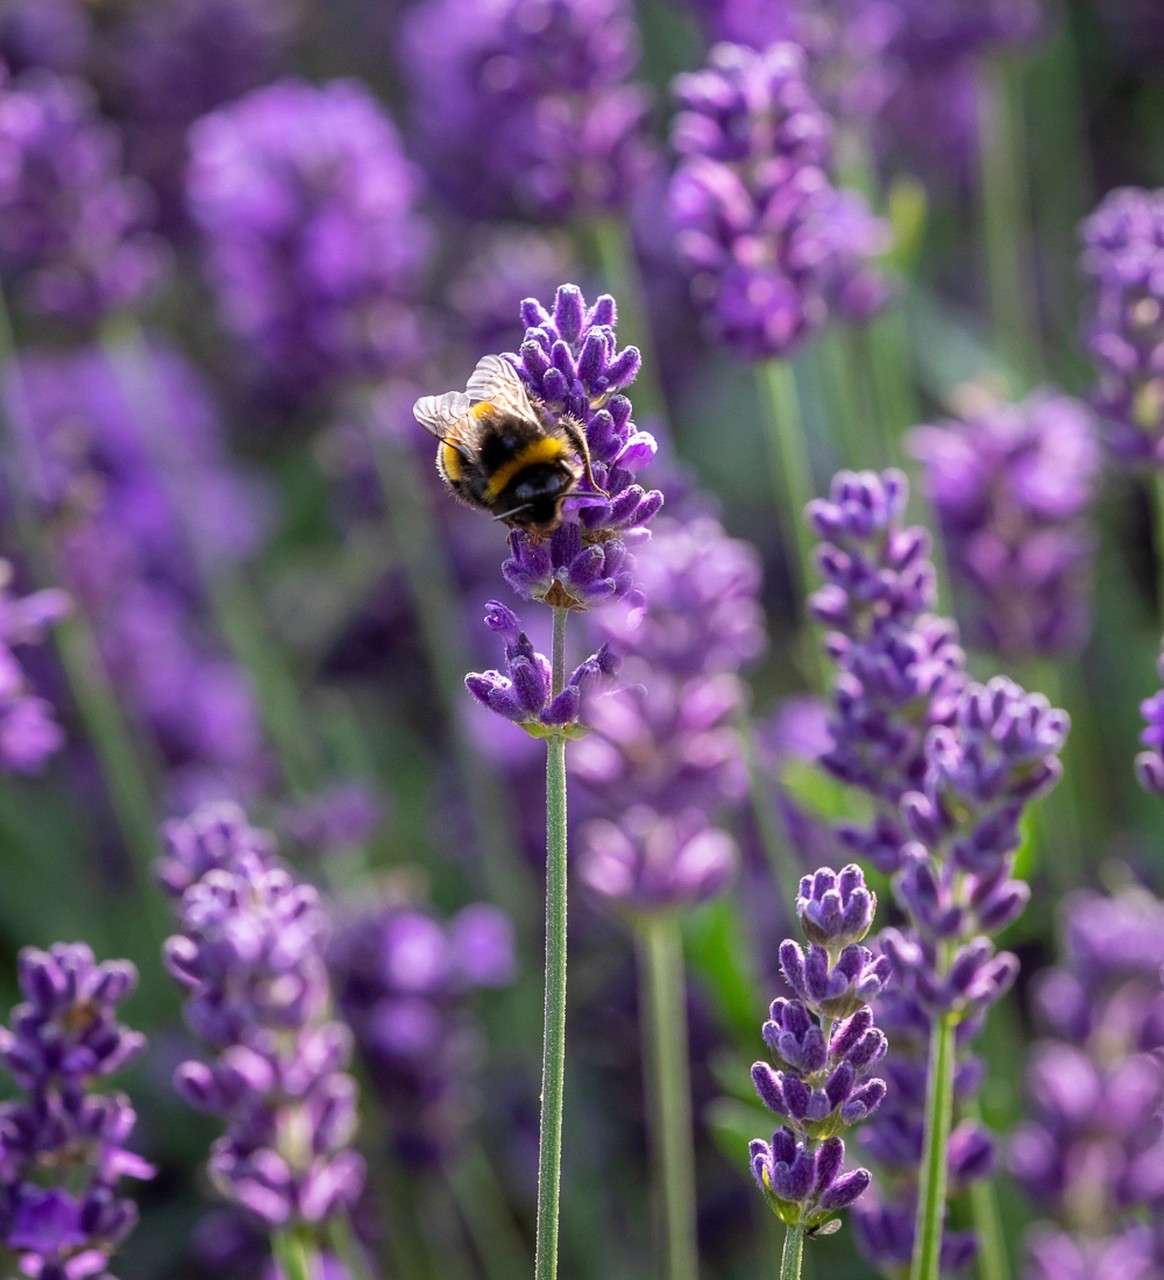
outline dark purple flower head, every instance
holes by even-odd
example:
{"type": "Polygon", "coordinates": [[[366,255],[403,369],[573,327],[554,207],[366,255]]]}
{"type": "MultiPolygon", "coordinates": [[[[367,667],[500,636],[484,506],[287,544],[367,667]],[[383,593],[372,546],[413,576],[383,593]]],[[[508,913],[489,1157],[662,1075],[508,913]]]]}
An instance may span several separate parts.
{"type": "Polygon", "coordinates": [[[38,68],[64,75],[76,74],[82,69],[91,37],[91,20],[82,0],[8,0],[0,9],[0,62],[10,75],[16,76],[29,69],[38,68]]]}
{"type": "Polygon", "coordinates": [[[1125,188],[1111,192],[1082,226],[1082,271],[1091,288],[1092,304],[1085,332],[1086,345],[1099,375],[1092,399],[1106,422],[1110,447],[1125,463],[1157,466],[1164,464],[1164,375],[1161,371],[1164,354],[1164,192],[1125,188]]]}
{"type": "Polygon", "coordinates": [[[647,526],[663,505],[662,492],[642,489],[634,474],[654,458],[657,447],[653,435],[634,425],[631,402],[623,393],[638,374],[642,359],[636,347],[618,348],[616,336],[617,313],[613,297],[602,294],[590,308],[576,285],[562,285],[557,291],[552,312],[532,298],[521,303],[526,330],[520,352],[510,356],[531,393],[555,419],[567,415],[584,426],[597,489],[566,500],[565,520],[548,539],[517,528],[509,534],[510,558],[502,567],[507,581],[521,596],[572,609],[585,609],[635,594],[634,561],[627,548],[649,538],[647,526]]]}
{"type": "Polygon", "coordinates": [[[601,819],[586,824],[578,835],[582,851],[579,871],[582,879],[593,892],[611,904],[635,912],[694,907],[718,895],[726,885],[738,860],[735,842],[724,832],[709,825],[701,811],[690,809],[666,815],[639,804],[620,815],[617,823],[601,819]]]}
{"type": "Polygon", "coordinates": [[[675,79],[679,108],[672,141],[681,158],[670,187],[670,217],[680,257],[690,277],[693,296],[718,337],[748,359],[787,354],[824,326],[833,312],[852,319],[864,319],[885,300],[886,288],[870,269],[869,260],[885,248],[886,232],[858,197],[836,190],[827,174],[832,126],[806,85],[804,55],[794,44],[773,44],[761,53],[739,45],[719,44],[711,52],[707,70],[675,79]]]}
{"type": "Polygon", "coordinates": [[[973,643],[1010,656],[1076,651],[1086,639],[1089,626],[1089,593],[1094,541],[1088,520],[1101,461],[1091,415],[1083,403],[1044,389],[1019,405],[999,404],[962,422],[945,422],[912,432],[911,449],[926,467],[926,493],[936,509],[964,632],[973,643]]]}
{"type": "Polygon", "coordinates": [[[19,598],[12,591],[13,566],[0,558],[0,772],[35,773],[63,743],[63,735],[50,703],[33,693],[27,677],[14,651],[15,647],[43,643],[49,626],[68,614],[71,606],[68,597],[62,591],[47,589],[19,598]]]}
{"type": "Polygon", "coordinates": [[[187,196],[190,214],[204,237],[207,272],[224,326],[252,353],[264,384],[274,394],[296,400],[328,392],[353,379],[376,379],[418,351],[417,287],[429,236],[413,209],[417,184],[393,126],[377,102],[354,81],[335,81],[319,86],[286,79],[257,91],[201,119],[191,130],[187,196]]]}
{"type": "Polygon", "coordinates": [[[401,63],[412,90],[412,113],[419,139],[417,154],[423,157],[434,186],[462,211],[486,217],[516,213],[556,222],[623,208],[651,161],[642,133],[648,102],[646,91],[630,82],[639,55],[633,18],[624,0],[500,0],[484,5],[475,0],[426,0],[409,11],[401,32],[401,63]]]}
{"type": "Polygon", "coordinates": [[[475,989],[503,987],[513,980],[516,964],[513,931],[507,916],[485,904],[470,905],[448,921],[407,901],[389,901],[357,916],[339,931],[329,954],[339,1005],[353,1032],[373,1087],[383,1106],[396,1151],[410,1166],[437,1163],[455,1151],[473,1114],[473,1080],[478,1054],[478,1036],[467,1005],[475,989]]]}
{"type": "Polygon", "coordinates": [[[570,737],[578,733],[584,695],[590,687],[612,680],[618,673],[620,661],[608,645],[604,645],[571,673],[560,692],[552,689],[550,659],[535,651],[514,613],[498,601],[489,601],[485,623],[503,638],[505,646],[506,672],[488,671],[466,675],[466,687],[482,705],[521,726],[535,738],[563,731],[570,737]]]}
{"type": "Polygon", "coordinates": [[[147,189],[122,175],[118,136],[102,120],[85,84],[34,70],[0,89],[0,271],[16,282],[27,307],[84,326],[137,302],[158,278],[163,261],[158,241],[146,233],[152,209],[147,189]]]}
{"type": "Polygon", "coordinates": [[[771,1208],[786,1224],[812,1228],[822,1226],[829,1214],[849,1205],[868,1189],[871,1175],[864,1168],[843,1174],[844,1145],[839,1135],[876,1114],[886,1094],[886,1081],[871,1074],[886,1056],[887,1038],[874,1024],[869,1002],[877,998],[889,974],[889,964],[853,940],[841,946],[846,914],[852,915],[850,931],[862,937],[871,922],[873,906],[855,865],[838,874],[825,867],[803,879],[797,909],[807,937],[828,937],[828,949],[812,940],[807,950],[787,938],[780,948],[780,966],[795,998],[774,1000],[762,1033],[775,1065],[755,1062],[751,1075],[761,1102],[785,1122],[770,1144],[757,1140],[749,1144],[753,1173],[771,1208]]]}
{"type": "Polygon", "coordinates": [[[330,991],[324,952],[330,924],[316,890],[296,882],[266,841],[249,830],[240,815],[218,807],[192,815],[187,829],[169,827],[170,854],[162,875],[172,887],[201,870],[182,893],[178,908],[181,933],[167,940],[164,959],[173,977],[187,990],[186,1021],[214,1053],[212,1062],[190,1061],[179,1067],[174,1083],[189,1104],[224,1116],[228,1129],[212,1150],[208,1173],[219,1192],[270,1226],[320,1222],[354,1201],[363,1186],[364,1163],[350,1148],[356,1126],[355,1084],[344,1071],[350,1056],[350,1033],[330,1016],[330,991]]]}
{"type": "Polygon", "coordinates": [[[0,1106],[0,1242],[20,1254],[22,1274],[61,1280],[105,1274],[109,1257],[137,1224],[134,1202],[116,1195],[121,1177],[149,1179],[154,1168],[125,1147],[137,1117],[123,1094],[104,1095],[91,1092],[94,1082],[125,1067],[144,1050],[144,1037],[119,1023],[117,1007],[136,988],[137,972],[127,960],[96,963],[90,948],[80,944],[56,944],[46,952],[27,947],[19,957],[19,982],[26,1002],[13,1009],[10,1028],[0,1030],[0,1056],[27,1097],[0,1106]]]}

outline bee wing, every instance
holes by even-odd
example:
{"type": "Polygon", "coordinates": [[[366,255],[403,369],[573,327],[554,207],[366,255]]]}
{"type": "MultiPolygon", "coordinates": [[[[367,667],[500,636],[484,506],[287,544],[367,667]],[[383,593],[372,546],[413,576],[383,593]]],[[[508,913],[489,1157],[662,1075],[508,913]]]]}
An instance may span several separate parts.
{"type": "Polygon", "coordinates": [[[421,397],[414,403],[413,412],[418,422],[433,435],[442,441],[455,440],[458,428],[470,411],[471,405],[469,397],[463,392],[450,391],[442,395],[421,397]]]}
{"type": "Polygon", "coordinates": [[[521,417],[528,418],[533,416],[533,409],[526,389],[513,365],[499,355],[487,355],[480,360],[468,382],[466,390],[469,399],[475,403],[489,401],[501,409],[508,410],[521,417]]]}

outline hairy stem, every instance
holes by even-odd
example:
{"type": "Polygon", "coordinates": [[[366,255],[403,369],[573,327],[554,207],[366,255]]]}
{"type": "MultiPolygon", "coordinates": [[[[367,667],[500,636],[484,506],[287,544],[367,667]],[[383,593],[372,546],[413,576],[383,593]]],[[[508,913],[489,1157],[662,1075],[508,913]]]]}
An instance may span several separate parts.
{"type": "MultiPolygon", "coordinates": [[[[546,887],[546,953],[543,1064],[539,1154],[535,1280],[555,1280],[557,1268],[564,1079],[567,954],[567,832],[565,736],[560,732],[547,739],[547,864],[546,887]]],[[[566,609],[553,608],[552,687],[555,696],[564,687],[566,609]]]]}
{"type": "Polygon", "coordinates": [[[953,1107],[954,1019],[949,1013],[938,1018],[932,1030],[928,1064],[925,1131],[910,1280],[939,1280],[939,1265],[946,1207],[947,1181],[947,1159],[953,1107]]]}
{"type": "Polygon", "coordinates": [[[804,1228],[799,1224],[787,1226],[781,1259],[780,1280],[800,1280],[802,1264],[804,1237],[804,1228]]]}

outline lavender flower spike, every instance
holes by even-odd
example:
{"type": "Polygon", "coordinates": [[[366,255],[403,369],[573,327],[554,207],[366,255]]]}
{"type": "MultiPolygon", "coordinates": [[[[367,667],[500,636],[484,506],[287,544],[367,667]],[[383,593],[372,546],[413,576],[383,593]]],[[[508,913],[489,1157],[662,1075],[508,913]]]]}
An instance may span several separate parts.
{"type": "Polygon", "coordinates": [[[489,601],[485,618],[486,624],[505,640],[506,674],[494,670],[466,675],[466,687],[481,704],[497,714],[520,725],[535,738],[565,732],[567,737],[578,736],[582,731],[578,723],[584,692],[596,683],[616,677],[619,667],[618,658],[607,643],[573,671],[559,692],[553,693],[550,660],[535,651],[514,613],[498,601],[489,601]]]}
{"type": "Polygon", "coordinates": [[[623,393],[638,374],[642,357],[634,346],[619,350],[616,338],[617,313],[614,298],[602,294],[590,308],[577,286],[568,283],[557,290],[552,312],[532,298],[521,303],[526,330],[520,352],[508,355],[532,394],[554,418],[570,417],[584,426],[598,494],[567,498],[563,522],[547,540],[517,528],[509,534],[510,557],[503,566],[504,577],[518,595],[568,609],[582,610],[627,597],[640,598],[630,548],[650,538],[647,527],[664,503],[661,491],[645,489],[634,480],[637,472],[654,458],[657,446],[653,436],[634,425],[631,402],[623,393]]]}
{"type": "Polygon", "coordinates": [[[329,923],[315,890],[295,881],[264,836],[251,830],[232,807],[215,806],[167,829],[169,853],[162,875],[174,894],[188,880],[177,907],[182,932],[166,942],[166,966],[188,993],[186,1020],[216,1056],[211,1064],[190,1061],[179,1067],[174,1084],[192,1106],[224,1116],[228,1131],[213,1147],[210,1178],[223,1196],[248,1210],[270,1230],[320,1223],[353,1203],[363,1186],[363,1160],[349,1149],[356,1129],[355,1083],[345,1071],[351,1052],[350,1032],[330,1016],[330,993],[324,953],[329,923]]]}
{"type": "Polygon", "coordinates": [[[875,902],[858,867],[851,865],[838,874],[824,867],[802,881],[797,910],[810,943],[807,952],[793,940],[785,940],[780,949],[781,967],[794,995],[774,1001],[762,1032],[775,1065],[758,1061],[752,1068],[753,1081],[763,1104],[784,1119],[770,1142],[755,1139],[749,1146],[753,1174],[774,1213],[790,1228],[784,1255],[806,1231],[819,1232],[837,1211],[853,1203],[868,1187],[872,1178],[865,1168],[842,1173],[845,1149],[841,1134],[876,1113],[886,1093],[885,1081],[871,1074],[887,1052],[886,1036],[874,1025],[869,1002],[877,997],[889,976],[889,961],[873,955],[857,941],[871,925],[875,902]]]}
{"type": "Polygon", "coordinates": [[[116,1007],[132,993],[138,973],[128,961],[96,962],[88,946],[56,944],[48,952],[26,947],[19,956],[19,983],[26,1001],[13,1011],[10,1029],[0,1030],[0,1056],[27,1097],[0,1106],[0,1241],[19,1256],[20,1274],[47,1280],[73,1280],[106,1274],[108,1259],[137,1224],[135,1203],[116,1194],[121,1177],[153,1178],[154,1168],[125,1147],[137,1118],[126,1096],[90,1092],[93,1082],[121,1070],[143,1051],[145,1040],[119,1023],[116,1007]]]}
{"type": "Polygon", "coordinates": [[[69,598],[60,590],[46,589],[20,599],[11,593],[12,565],[0,558],[0,770],[21,773],[35,773],[62,744],[63,736],[49,703],[31,692],[27,678],[13,650],[15,646],[41,643],[49,625],[65,616],[71,608],[69,598]]]}

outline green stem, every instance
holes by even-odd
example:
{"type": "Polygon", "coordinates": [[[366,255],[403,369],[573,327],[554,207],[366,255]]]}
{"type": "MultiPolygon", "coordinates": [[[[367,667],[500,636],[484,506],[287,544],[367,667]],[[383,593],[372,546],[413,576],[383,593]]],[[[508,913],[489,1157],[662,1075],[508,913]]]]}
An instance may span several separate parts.
{"type": "MultiPolygon", "coordinates": [[[[766,412],[765,417],[778,514],[787,546],[794,551],[795,558],[791,574],[794,599],[803,601],[815,576],[814,551],[815,542],[805,514],[808,503],[816,496],[815,486],[793,366],[788,360],[770,359],[757,364],[760,394],[766,412]]],[[[802,659],[814,688],[824,688],[819,652],[806,628],[802,659]]]]}
{"type": "Polygon", "coordinates": [[[620,218],[612,216],[593,220],[589,225],[590,239],[604,283],[617,302],[620,341],[625,345],[636,345],[643,357],[642,368],[635,384],[634,398],[640,414],[667,417],[666,402],[659,379],[660,366],[655,356],[653,339],[629,226],[620,218]]]}
{"type": "Polygon", "coordinates": [[[914,1249],[910,1274],[911,1280],[938,1280],[941,1248],[946,1207],[948,1148],[953,1109],[954,1017],[947,1013],[939,1018],[932,1029],[927,1077],[926,1121],[916,1220],[914,1249]]]}
{"type": "Polygon", "coordinates": [[[978,1280],[1011,1280],[1011,1274],[997,1198],[995,1178],[981,1178],[972,1182],[970,1190],[971,1205],[976,1238],[978,1243],[977,1256],[977,1270],[978,1280]]]}
{"type": "MultiPolygon", "coordinates": [[[[547,824],[546,947],[544,1036],[537,1209],[536,1280],[555,1280],[557,1273],[558,1233],[565,1054],[567,950],[567,824],[565,736],[559,732],[547,739],[547,824]]],[[[566,609],[553,608],[552,689],[555,695],[564,688],[566,609]]]]}
{"type": "Polygon", "coordinates": [[[800,1280],[803,1254],[804,1229],[801,1224],[787,1226],[781,1259],[780,1280],[800,1280]]]}
{"type": "Polygon", "coordinates": [[[305,1239],[302,1234],[293,1229],[272,1232],[271,1239],[272,1253],[283,1275],[283,1280],[321,1280],[321,1271],[319,1255],[316,1246],[305,1239]]]}
{"type": "Polygon", "coordinates": [[[645,1090],[651,1109],[652,1186],[661,1189],[666,1261],[662,1274],[669,1280],[696,1280],[699,1271],[696,1231],[696,1186],[682,940],[677,916],[669,913],[643,917],[637,922],[636,939],[640,988],[640,1012],[646,1069],[645,1090]]]}
{"type": "Polygon", "coordinates": [[[885,456],[892,465],[900,465],[903,453],[902,436],[906,429],[919,423],[919,411],[914,390],[910,348],[902,307],[900,303],[872,319],[858,337],[869,373],[877,408],[877,420],[885,456]]]}
{"type": "Polygon", "coordinates": [[[528,1257],[526,1248],[518,1232],[503,1192],[484,1152],[478,1146],[469,1146],[448,1172],[449,1186],[488,1280],[512,1280],[528,1272],[528,1257]]]}
{"type": "Polygon", "coordinates": [[[1039,347],[1034,309],[1034,285],[1029,268],[1030,253],[1026,234],[1028,201],[1022,178],[1023,126],[1019,84],[1004,61],[996,58],[983,65],[984,90],[980,96],[980,185],[989,293],[995,339],[1005,360],[1025,384],[1013,390],[1024,392],[1040,375],[1039,347]]]}
{"type": "Polygon", "coordinates": [[[335,1214],[328,1222],[327,1231],[328,1244],[336,1257],[342,1264],[349,1280],[376,1280],[368,1265],[365,1254],[352,1225],[350,1213],[346,1208],[335,1214]]]}
{"type": "Polygon", "coordinates": [[[886,462],[876,428],[877,415],[866,393],[862,375],[855,362],[854,336],[834,323],[822,341],[826,386],[824,390],[832,422],[832,435],[842,465],[854,469],[883,466],[886,462]]]}
{"type": "Polygon", "coordinates": [[[735,725],[748,778],[751,807],[763,850],[783,900],[794,901],[798,895],[801,872],[795,853],[785,835],[774,799],[775,781],[761,770],[755,724],[746,708],[736,716],[735,725]]]}
{"type": "Polygon", "coordinates": [[[397,560],[403,570],[415,611],[424,649],[450,738],[457,769],[464,787],[489,894],[517,920],[529,920],[534,913],[534,894],[530,874],[511,836],[515,826],[509,800],[494,770],[469,739],[459,701],[465,696],[463,681],[471,663],[463,639],[463,616],[457,602],[457,594],[443,550],[441,534],[425,492],[425,478],[418,473],[415,456],[407,446],[396,448],[377,436],[369,422],[368,437],[377,470],[397,560]]]}

